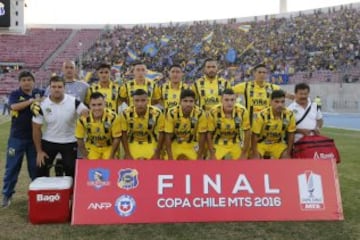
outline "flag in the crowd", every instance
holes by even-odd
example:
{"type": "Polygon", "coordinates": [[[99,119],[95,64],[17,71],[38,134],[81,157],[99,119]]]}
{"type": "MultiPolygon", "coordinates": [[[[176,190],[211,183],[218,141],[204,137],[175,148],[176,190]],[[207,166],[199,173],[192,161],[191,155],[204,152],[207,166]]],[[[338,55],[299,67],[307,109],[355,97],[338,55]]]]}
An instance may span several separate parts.
{"type": "Polygon", "coordinates": [[[85,82],[89,82],[89,81],[92,77],[93,76],[93,72],[92,71],[88,71],[85,75],[84,80],[85,82]]]}
{"type": "Polygon", "coordinates": [[[150,70],[147,70],[146,77],[147,78],[153,80],[160,80],[163,76],[163,74],[162,73],[150,70]]]}
{"type": "Polygon", "coordinates": [[[167,45],[171,38],[169,35],[165,35],[161,37],[163,38],[160,39],[160,43],[163,48],[163,46],[167,46],[167,45]]]}
{"type": "Polygon", "coordinates": [[[241,53],[238,57],[242,56],[243,54],[254,47],[254,45],[255,41],[254,41],[249,44],[247,46],[241,53]]]}
{"type": "Polygon", "coordinates": [[[114,72],[121,72],[122,66],[122,64],[116,64],[112,66],[111,67],[111,71],[114,72]]]}
{"type": "Polygon", "coordinates": [[[235,49],[234,48],[230,48],[230,50],[229,48],[225,56],[225,60],[230,63],[234,63],[236,61],[236,57],[237,53],[235,49]]]}
{"type": "Polygon", "coordinates": [[[244,51],[247,51],[254,47],[255,40],[254,42],[253,40],[250,44],[249,43],[247,47],[246,47],[244,51]]]}
{"type": "Polygon", "coordinates": [[[195,54],[199,54],[201,51],[202,47],[202,43],[200,42],[196,44],[195,45],[193,48],[192,52],[195,54]]]}
{"type": "Polygon", "coordinates": [[[202,41],[206,42],[210,44],[212,40],[214,32],[213,31],[209,33],[209,34],[202,38],[202,41]]]}
{"type": "Polygon", "coordinates": [[[134,61],[138,59],[138,57],[135,51],[129,48],[127,50],[128,56],[127,60],[130,60],[130,62],[134,61]]]}
{"type": "Polygon", "coordinates": [[[238,27],[238,28],[243,31],[247,33],[251,28],[251,25],[247,24],[243,24],[238,27]]]}
{"type": "Polygon", "coordinates": [[[147,54],[151,57],[155,57],[157,54],[158,50],[155,44],[156,43],[147,43],[149,44],[145,45],[142,51],[147,54]]]}
{"type": "Polygon", "coordinates": [[[190,59],[187,63],[187,65],[196,65],[196,60],[197,59],[194,58],[190,59]]]}

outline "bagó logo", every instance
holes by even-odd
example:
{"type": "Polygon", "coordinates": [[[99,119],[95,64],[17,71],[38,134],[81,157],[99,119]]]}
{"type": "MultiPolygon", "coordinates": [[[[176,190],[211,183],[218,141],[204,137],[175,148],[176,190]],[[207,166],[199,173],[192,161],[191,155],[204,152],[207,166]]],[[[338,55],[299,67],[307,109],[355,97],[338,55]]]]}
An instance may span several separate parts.
{"type": "Polygon", "coordinates": [[[105,186],[109,186],[110,184],[109,179],[110,173],[108,169],[98,168],[94,169],[90,169],[88,173],[88,180],[87,185],[90,186],[94,187],[96,189],[100,189],[105,186]]]}
{"type": "Polygon", "coordinates": [[[311,171],[305,171],[305,173],[298,175],[298,184],[299,194],[300,206],[302,210],[325,210],[323,191],[321,175],[315,173],[311,171]]]}

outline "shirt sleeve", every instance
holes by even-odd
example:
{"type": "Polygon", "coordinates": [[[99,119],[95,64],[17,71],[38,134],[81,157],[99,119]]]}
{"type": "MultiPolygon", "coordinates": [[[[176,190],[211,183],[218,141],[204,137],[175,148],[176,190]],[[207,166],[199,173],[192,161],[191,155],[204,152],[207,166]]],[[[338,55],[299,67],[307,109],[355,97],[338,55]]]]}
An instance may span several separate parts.
{"type": "Polygon", "coordinates": [[[198,129],[197,128],[198,133],[206,133],[208,130],[208,119],[205,112],[202,112],[204,113],[200,116],[199,120],[198,129]]]}
{"type": "Polygon", "coordinates": [[[75,137],[81,139],[85,138],[85,129],[83,124],[82,123],[81,119],[79,118],[76,123],[75,132],[75,137]]]}
{"type": "Polygon", "coordinates": [[[126,99],[127,98],[128,98],[127,90],[125,82],[120,88],[120,98],[126,99]]]}
{"type": "Polygon", "coordinates": [[[262,127],[264,122],[262,117],[261,116],[259,112],[258,114],[256,114],[254,119],[252,128],[252,132],[256,134],[260,134],[262,129],[262,127]]]}
{"type": "MultiPolygon", "coordinates": [[[[282,88],[278,85],[274,84],[271,86],[273,86],[273,90],[279,90],[282,88]]],[[[285,89],[284,91],[286,92],[285,89]]]]}
{"type": "Polygon", "coordinates": [[[293,114],[291,114],[291,116],[289,120],[290,120],[287,130],[287,132],[290,132],[291,133],[296,131],[296,124],[295,115],[293,114]]]}
{"type": "Polygon", "coordinates": [[[207,113],[208,117],[207,115],[208,119],[208,131],[211,132],[215,131],[216,122],[215,124],[215,122],[216,120],[213,114],[213,112],[211,112],[207,113]]]}
{"type": "Polygon", "coordinates": [[[116,138],[121,137],[122,133],[121,123],[119,115],[118,117],[117,115],[113,123],[112,128],[112,137],[116,138]]]}
{"type": "MultiPolygon", "coordinates": [[[[15,91],[11,92],[11,93],[8,100],[10,106],[11,105],[17,103],[19,103],[20,102],[19,97],[19,96],[16,91],[15,91]]],[[[24,100],[26,100],[25,98],[24,100]]]]}
{"type": "Polygon", "coordinates": [[[33,116],[32,121],[32,122],[42,125],[44,120],[42,115],[40,114],[36,115],[38,116],[33,116]]]}
{"type": "Polygon", "coordinates": [[[128,131],[128,126],[125,116],[125,112],[123,112],[120,116],[120,122],[121,130],[124,131],[128,131]]]}
{"type": "Polygon", "coordinates": [[[165,118],[163,113],[160,113],[160,115],[158,119],[157,125],[156,128],[157,126],[157,131],[160,132],[164,132],[165,128],[165,118]]]}
{"type": "Polygon", "coordinates": [[[154,100],[160,100],[161,96],[161,92],[160,87],[156,84],[155,83],[154,90],[152,98],[154,100]]]}
{"type": "Polygon", "coordinates": [[[245,93],[244,94],[245,90],[245,84],[247,83],[240,83],[238,84],[233,87],[233,92],[234,90],[235,94],[240,95],[244,95],[245,93]]]}
{"type": "Polygon", "coordinates": [[[89,109],[85,106],[85,103],[84,105],[81,101],[76,110],[76,111],[79,116],[82,112],[82,111],[87,110],[89,109]]]}
{"type": "Polygon", "coordinates": [[[86,104],[89,105],[91,92],[91,88],[89,87],[86,92],[85,101],[86,104]]]}
{"type": "Polygon", "coordinates": [[[249,113],[244,107],[243,111],[242,122],[241,126],[243,131],[250,130],[251,126],[250,128],[250,122],[249,113]]]}
{"type": "Polygon", "coordinates": [[[174,133],[174,120],[171,115],[169,110],[166,115],[165,128],[165,132],[168,133],[174,133]]]}

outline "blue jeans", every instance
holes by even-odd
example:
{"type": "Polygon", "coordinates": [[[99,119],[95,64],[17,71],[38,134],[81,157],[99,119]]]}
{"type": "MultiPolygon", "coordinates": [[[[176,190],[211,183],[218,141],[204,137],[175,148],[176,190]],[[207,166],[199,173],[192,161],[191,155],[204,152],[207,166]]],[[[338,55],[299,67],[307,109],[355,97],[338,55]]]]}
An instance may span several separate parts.
{"type": "Polygon", "coordinates": [[[3,195],[10,198],[13,194],[15,192],[15,188],[21,168],[24,155],[26,154],[28,170],[29,175],[32,180],[36,178],[36,150],[34,145],[32,139],[24,139],[14,138],[10,137],[8,143],[6,165],[5,173],[3,181],[3,189],[2,191],[3,195]]]}

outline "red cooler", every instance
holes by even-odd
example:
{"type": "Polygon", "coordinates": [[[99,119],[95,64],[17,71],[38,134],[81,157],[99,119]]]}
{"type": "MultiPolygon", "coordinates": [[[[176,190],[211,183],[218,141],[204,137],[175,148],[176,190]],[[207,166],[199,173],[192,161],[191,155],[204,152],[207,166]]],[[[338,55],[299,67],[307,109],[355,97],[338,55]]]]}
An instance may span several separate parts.
{"type": "Polygon", "coordinates": [[[71,198],[73,181],[71,177],[66,176],[64,177],[40,177],[31,182],[28,193],[29,197],[29,218],[30,222],[34,224],[45,223],[53,223],[66,222],[70,221],[71,198]]]}

